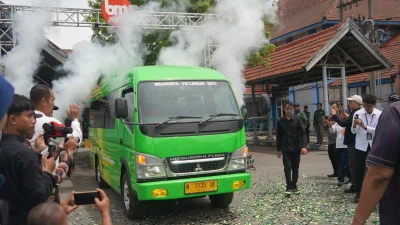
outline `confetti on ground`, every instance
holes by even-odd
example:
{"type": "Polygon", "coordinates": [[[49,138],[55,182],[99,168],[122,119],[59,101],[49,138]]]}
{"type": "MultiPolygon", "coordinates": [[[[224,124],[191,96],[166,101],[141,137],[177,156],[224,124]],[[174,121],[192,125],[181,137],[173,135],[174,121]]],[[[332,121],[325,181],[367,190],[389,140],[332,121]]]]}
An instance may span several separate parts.
{"type": "MultiPolygon", "coordinates": [[[[236,192],[233,202],[229,209],[213,209],[207,197],[203,198],[180,200],[178,205],[173,201],[157,201],[152,205],[145,219],[132,221],[125,217],[121,195],[110,189],[105,190],[111,201],[111,216],[114,224],[119,225],[127,224],[132,225],[164,225],[168,224],[191,225],[197,224],[218,225],[258,225],[281,224],[293,225],[318,224],[350,224],[355,212],[354,194],[347,194],[343,192],[346,187],[337,187],[337,180],[326,176],[332,169],[327,165],[328,159],[327,152],[311,152],[301,160],[299,186],[300,194],[285,197],[283,193],[285,189],[282,162],[276,159],[273,148],[271,153],[265,151],[265,146],[257,153],[253,153],[256,160],[256,170],[252,170],[252,188],[247,190],[236,192]]],[[[77,167],[70,184],[61,188],[63,198],[73,190],[80,191],[94,190],[97,186],[94,177],[94,173],[87,161],[87,156],[80,156],[83,160],[76,163],[77,167]]],[[[101,216],[93,206],[81,206],[69,215],[69,224],[80,225],[96,225],[101,224],[101,216]]],[[[367,224],[374,225],[380,223],[376,210],[370,217],[367,224]]]]}

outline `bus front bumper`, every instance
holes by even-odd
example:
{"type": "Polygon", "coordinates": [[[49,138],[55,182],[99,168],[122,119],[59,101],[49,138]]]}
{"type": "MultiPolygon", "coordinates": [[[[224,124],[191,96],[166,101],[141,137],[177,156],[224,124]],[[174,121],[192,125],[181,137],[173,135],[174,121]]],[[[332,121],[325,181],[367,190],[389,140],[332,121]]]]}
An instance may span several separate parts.
{"type": "Polygon", "coordinates": [[[244,173],[212,176],[191,178],[185,178],[173,180],[162,181],[143,183],[137,183],[134,188],[140,201],[149,200],[161,200],[174,199],[198,197],[209,195],[218,194],[229,193],[250,188],[251,184],[251,174],[246,172],[244,173]],[[198,185],[200,189],[196,189],[198,185]]]}

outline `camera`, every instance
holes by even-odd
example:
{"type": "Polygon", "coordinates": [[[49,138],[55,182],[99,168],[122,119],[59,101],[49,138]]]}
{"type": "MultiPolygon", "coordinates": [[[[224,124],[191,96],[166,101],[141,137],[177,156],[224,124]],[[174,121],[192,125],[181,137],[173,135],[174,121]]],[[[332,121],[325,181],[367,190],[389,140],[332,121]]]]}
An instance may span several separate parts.
{"type": "MultiPolygon", "coordinates": [[[[64,138],[64,143],[66,143],[67,142],[69,138],[67,136],[73,132],[73,128],[65,126],[64,124],[60,124],[55,122],[49,122],[51,123],[47,123],[43,124],[44,133],[44,137],[45,143],[48,147],[48,151],[49,153],[48,158],[52,157],[57,158],[61,151],[57,146],[49,144],[49,138],[64,138]]],[[[70,168],[67,173],[67,176],[70,177],[71,173],[74,168],[74,162],[69,161],[70,168]]],[[[75,156],[77,153],[77,149],[74,153],[75,156]]],[[[78,137],[78,139],[78,144],[80,141],[78,137]]]]}
{"type": "MultiPolygon", "coordinates": [[[[49,122],[51,123],[47,123],[43,124],[44,136],[45,143],[48,147],[48,151],[49,153],[48,157],[54,157],[54,154],[56,154],[55,158],[57,158],[60,151],[59,151],[57,146],[49,144],[49,138],[62,138],[63,136],[65,144],[68,140],[68,137],[66,137],[70,134],[72,134],[73,130],[71,127],[67,127],[63,124],[61,124],[54,122],[49,122]]],[[[77,141],[80,142],[80,140],[77,141]]]]}

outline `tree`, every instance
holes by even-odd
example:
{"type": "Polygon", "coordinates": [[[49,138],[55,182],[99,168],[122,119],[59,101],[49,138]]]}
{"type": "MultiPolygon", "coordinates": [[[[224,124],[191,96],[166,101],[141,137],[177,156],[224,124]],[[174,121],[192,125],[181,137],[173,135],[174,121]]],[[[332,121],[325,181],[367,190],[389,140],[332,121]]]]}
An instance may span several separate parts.
{"type": "MultiPolygon", "coordinates": [[[[169,40],[170,30],[160,30],[144,35],[142,40],[149,51],[144,60],[144,65],[152,65],[156,64],[157,58],[162,47],[166,47],[172,45],[169,40]]],[[[259,51],[252,53],[249,59],[248,64],[249,67],[260,65],[266,66],[269,62],[269,57],[275,49],[274,44],[270,44],[261,47],[259,51]]],[[[187,0],[190,6],[187,8],[187,12],[192,13],[206,13],[211,11],[213,7],[217,4],[218,0],[187,0]]],[[[102,28],[94,27],[93,30],[92,40],[98,40],[102,42],[114,44],[117,40],[116,35],[109,32],[107,28],[103,27],[102,28]]],[[[89,6],[95,9],[100,9],[104,0],[88,0],[89,6]]],[[[129,0],[133,4],[139,6],[143,5],[149,2],[149,0],[129,0]]],[[[168,7],[168,4],[171,0],[158,0],[163,8],[168,7]]],[[[91,15],[88,19],[93,22],[97,21],[96,15],[91,15]]],[[[265,21],[266,26],[273,26],[266,19],[265,21]]],[[[106,22],[103,17],[100,17],[100,22],[106,22]]],[[[269,38],[270,32],[265,33],[267,39],[269,38]]],[[[177,2],[179,0],[172,0],[177,2]]]]}
{"type": "MultiPolygon", "coordinates": [[[[144,35],[142,40],[145,45],[149,51],[144,60],[146,65],[153,65],[157,62],[157,57],[162,47],[165,47],[171,45],[169,38],[171,31],[167,30],[160,30],[144,35]]],[[[191,6],[187,8],[187,12],[194,13],[205,13],[209,11],[216,4],[217,0],[188,0],[191,6]]],[[[98,40],[101,42],[105,42],[113,44],[117,41],[116,35],[109,32],[107,28],[103,27],[99,28],[94,27],[93,30],[92,40],[98,40]]],[[[103,2],[103,0],[88,0],[89,6],[95,9],[100,9],[103,2]]],[[[133,4],[139,6],[146,4],[150,0],[129,0],[133,4]]],[[[171,0],[157,0],[161,3],[161,7],[165,8],[169,6],[168,3],[171,0]]],[[[96,15],[93,15],[88,19],[93,22],[97,20],[96,15]]],[[[102,16],[100,19],[101,22],[106,22],[102,16]]],[[[175,2],[178,0],[174,0],[175,2]]]]}

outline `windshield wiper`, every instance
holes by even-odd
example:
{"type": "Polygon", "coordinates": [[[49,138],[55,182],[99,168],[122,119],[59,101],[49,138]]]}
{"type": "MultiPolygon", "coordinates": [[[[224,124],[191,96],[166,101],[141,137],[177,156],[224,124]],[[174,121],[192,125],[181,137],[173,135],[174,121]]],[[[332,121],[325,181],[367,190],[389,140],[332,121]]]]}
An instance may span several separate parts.
{"type": "Polygon", "coordinates": [[[155,126],[156,128],[165,124],[173,120],[180,119],[195,118],[202,118],[204,117],[192,116],[176,116],[174,117],[170,117],[166,120],[160,123],[155,126]]]}
{"type": "Polygon", "coordinates": [[[212,115],[211,114],[209,118],[203,121],[202,121],[199,123],[200,125],[205,123],[211,120],[212,120],[217,117],[226,116],[241,116],[237,114],[227,113],[220,113],[218,114],[212,115]]]}

